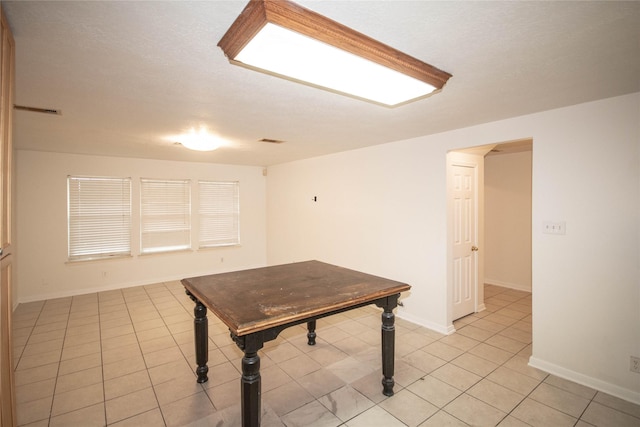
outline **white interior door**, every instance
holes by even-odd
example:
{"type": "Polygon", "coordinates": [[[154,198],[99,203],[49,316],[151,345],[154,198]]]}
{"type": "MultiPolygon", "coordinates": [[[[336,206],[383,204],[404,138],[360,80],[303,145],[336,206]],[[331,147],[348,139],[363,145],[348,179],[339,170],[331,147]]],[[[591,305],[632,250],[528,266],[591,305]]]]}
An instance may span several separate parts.
{"type": "Polygon", "coordinates": [[[450,281],[452,288],[452,321],[476,311],[476,297],[478,281],[477,233],[478,225],[477,192],[477,165],[455,162],[450,164],[449,189],[451,222],[450,236],[451,260],[450,281]]]}

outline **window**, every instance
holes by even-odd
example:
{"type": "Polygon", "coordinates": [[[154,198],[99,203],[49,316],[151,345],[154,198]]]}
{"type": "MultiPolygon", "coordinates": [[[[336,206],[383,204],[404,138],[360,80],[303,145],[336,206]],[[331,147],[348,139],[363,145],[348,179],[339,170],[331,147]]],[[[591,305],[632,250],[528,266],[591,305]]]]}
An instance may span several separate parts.
{"type": "Polygon", "coordinates": [[[233,245],[239,244],[239,182],[221,182],[199,181],[199,248],[233,245]]]}
{"type": "Polygon", "coordinates": [[[145,254],[189,249],[191,246],[190,180],[165,180],[141,179],[141,253],[145,254]]]}
{"type": "Polygon", "coordinates": [[[131,254],[131,178],[78,177],[68,176],[68,257],[70,261],[95,259],[119,256],[127,256],[131,254]]]}

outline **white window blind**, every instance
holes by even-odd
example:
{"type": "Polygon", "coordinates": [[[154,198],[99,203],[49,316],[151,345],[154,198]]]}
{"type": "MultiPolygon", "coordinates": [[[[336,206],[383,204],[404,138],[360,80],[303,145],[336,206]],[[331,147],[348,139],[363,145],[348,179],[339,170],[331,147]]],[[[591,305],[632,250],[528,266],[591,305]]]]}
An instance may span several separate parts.
{"type": "Polygon", "coordinates": [[[239,244],[239,182],[223,182],[199,181],[199,248],[231,245],[235,245],[239,244]]]}
{"type": "Polygon", "coordinates": [[[190,180],[165,180],[141,179],[141,252],[144,254],[189,249],[191,245],[190,180]]]}
{"type": "Polygon", "coordinates": [[[118,256],[126,256],[131,254],[131,178],[76,177],[68,176],[68,257],[70,261],[104,258],[118,256]]]}

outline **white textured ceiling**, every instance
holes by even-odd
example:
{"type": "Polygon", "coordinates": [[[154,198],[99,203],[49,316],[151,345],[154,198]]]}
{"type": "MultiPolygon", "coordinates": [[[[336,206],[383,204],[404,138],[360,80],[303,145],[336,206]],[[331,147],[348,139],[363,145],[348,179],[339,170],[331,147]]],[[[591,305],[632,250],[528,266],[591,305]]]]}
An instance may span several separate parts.
{"type": "Polygon", "coordinates": [[[303,5],[454,75],[439,94],[395,109],[382,107],[230,65],[216,44],[247,2],[243,1],[154,1],[132,2],[108,1],[1,1],[16,40],[16,105],[61,109],[62,115],[56,116],[15,110],[14,144],[19,149],[265,166],[304,158],[415,137],[550,109],[640,91],[640,2],[586,2],[329,1],[299,1],[303,5]],[[191,152],[165,138],[202,125],[230,141],[228,145],[211,153],[191,152]],[[283,145],[258,142],[261,138],[284,140],[283,145]]]}

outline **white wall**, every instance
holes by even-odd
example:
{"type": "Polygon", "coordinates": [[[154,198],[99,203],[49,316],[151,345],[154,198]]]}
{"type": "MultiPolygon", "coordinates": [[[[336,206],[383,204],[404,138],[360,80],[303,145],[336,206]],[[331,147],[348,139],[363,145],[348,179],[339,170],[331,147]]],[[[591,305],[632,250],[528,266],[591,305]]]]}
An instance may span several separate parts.
{"type": "Polygon", "coordinates": [[[531,244],[531,178],[531,170],[532,152],[523,152],[486,156],[485,161],[484,189],[485,203],[485,242],[484,246],[485,264],[485,283],[493,284],[531,292],[532,261],[531,244]]]}
{"type": "Polygon", "coordinates": [[[233,166],[123,158],[90,156],[24,151],[17,151],[16,162],[16,264],[15,287],[20,302],[31,301],[170,280],[177,280],[185,277],[266,265],[266,180],[260,167],[233,166]],[[139,180],[143,178],[240,181],[241,246],[172,253],[139,256],[139,180]],[[67,175],[112,176],[132,177],[132,205],[133,214],[132,257],[109,260],[67,263],[67,179],[67,175]]]}
{"type": "Polygon", "coordinates": [[[307,259],[316,259],[410,283],[413,287],[398,314],[440,331],[447,330],[451,321],[447,303],[447,231],[445,158],[447,150],[529,138],[534,139],[532,195],[533,365],[635,402],[640,403],[640,376],[629,372],[629,355],[640,355],[640,97],[638,93],[414,139],[269,167],[267,212],[268,262],[274,264],[307,259]],[[541,227],[544,220],[566,221],[567,233],[563,236],[542,234],[541,227]]]}

